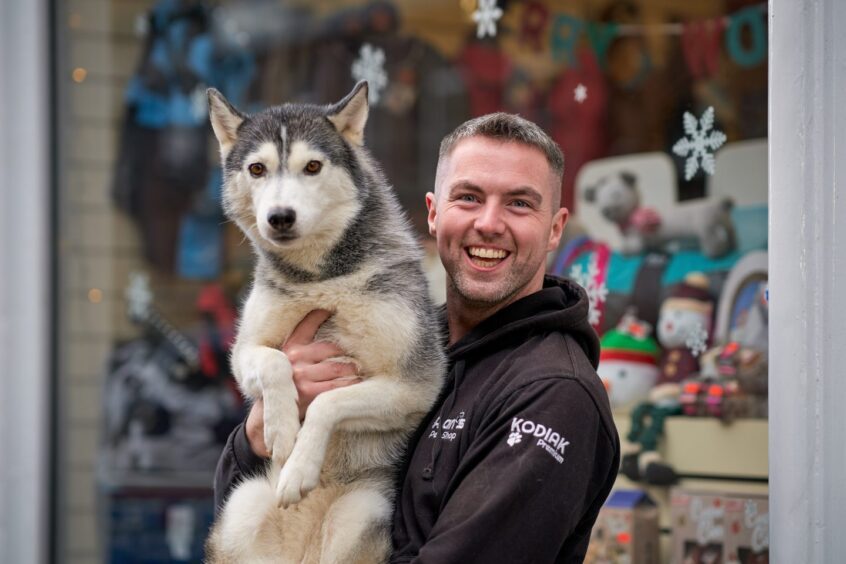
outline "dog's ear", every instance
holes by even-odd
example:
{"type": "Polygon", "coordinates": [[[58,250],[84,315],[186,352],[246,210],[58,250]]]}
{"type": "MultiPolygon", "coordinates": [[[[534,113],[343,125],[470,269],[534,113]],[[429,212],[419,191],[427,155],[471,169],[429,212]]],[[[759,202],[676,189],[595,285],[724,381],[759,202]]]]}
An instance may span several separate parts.
{"type": "Polygon", "coordinates": [[[629,171],[621,171],[620,176],[623,181],[628,187],[632,188],[635,186],[637,178],[635,174],[629,171]]]}
{"type": "Polygon", "coordinates": [[[327,117],[341,135],[351,143],[362,146],[364,138],[364,131],[369,111],[368,98],[368,85],[366,81],[360,81],[345,98],[330,108],[327,117]]]}
{"type": "Polygon", "coordinates": [[[224,160],[237,139],[237,129],[242,124],[245,119],[245,115],[241,113],[231,105],[219,91],[213,88],[208,88],[207,93],[210,119],[214,133],[219,142],[222,160],[224,160]]]}

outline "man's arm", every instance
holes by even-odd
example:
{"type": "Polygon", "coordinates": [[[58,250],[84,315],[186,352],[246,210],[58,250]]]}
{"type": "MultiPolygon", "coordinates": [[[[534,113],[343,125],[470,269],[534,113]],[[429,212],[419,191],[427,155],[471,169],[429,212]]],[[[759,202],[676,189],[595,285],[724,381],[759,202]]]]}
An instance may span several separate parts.
{"type": "Polygon", "coordinates": [[[267,459],[256,454],[250,444],[246,434],[247,420],[236,427],[230,435],[222,452],[216,468],[214,480],[214,489],[215,511],[219,512],[233,487],[246,477],[256,474],[263,469],[267,459]]]}
{"type": "MultiPolygon", "coordinates": [[[[615,432],[602,426],[598,406],[578,381],[554,377],[532,383],[512,394],[483,425],[448,486],[448,497],[432,531],[413,562],[440,564],[474,562],[554,562],[562,549],[574,548],[577,552],[589,534],[599,508],[607,496],[616,473],[618,443],[615,432]]],[[[401,508],[407,512],[415,508],[401,508]]]]}

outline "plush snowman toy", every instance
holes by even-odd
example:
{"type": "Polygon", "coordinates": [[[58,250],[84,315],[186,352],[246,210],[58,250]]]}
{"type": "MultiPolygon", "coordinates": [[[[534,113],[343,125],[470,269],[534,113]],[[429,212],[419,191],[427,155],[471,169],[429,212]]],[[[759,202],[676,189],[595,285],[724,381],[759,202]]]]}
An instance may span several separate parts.
{"type": "Polygon", "coordinates": [[[664,350],[660,364],[661,376],[659,384],[670,383],[678,383],[699,371],[698,357],[707,349],[714,304],[709,292],[707,279],[703,273],[692,273],[685,278],[684,282],[676,286],[671,294],[663,303],[660,311],[657,332],[658,340],[664,350]]]}
{"type": "Polygon", "coordinates": [[[600,362],[597,371],[607,390],[612,407],[616,409],[629,407],[636,403],[644,401],[659,377],[658,361],[660,356],[660,349],[655,339],[650,336],[652,328],[648,323],[638,320],[633,314],[626,314],[616,328],[606,333],[601,340],[600,362]]]}

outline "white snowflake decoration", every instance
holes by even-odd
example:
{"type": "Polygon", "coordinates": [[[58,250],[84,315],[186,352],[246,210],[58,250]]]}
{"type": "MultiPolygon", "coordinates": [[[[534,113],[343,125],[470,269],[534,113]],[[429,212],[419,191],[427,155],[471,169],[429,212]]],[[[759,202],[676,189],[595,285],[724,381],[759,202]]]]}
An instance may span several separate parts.
{"type": "Polygon", "coordinates": [[[496,22],[502,17],[503,12],[496,4],[496,0],[479,0],[477,9],[473,14],[473,19],[477,24],[477,37],[481,39],[487,35],[495,38],[497,31],[496,22]]]}
{"type": "Polygon", "coordinates": [[[507,443],[509,447],[513,447],[517,443],[521,442],[522,438],[522,434],[516,431],[513,431],[509,436],[507,443]]]}
{"type": "Polygon", "coordinates": [[[685,345],[696,358],[705,351],[708,336],[707,332],[701,323],[696,323],[689,331],[685,340],[685,345]]]}
{"type": "Polygon", "coordinates": [[[573,266],[570,273],[570,277],[585,289],[589,303],[589,312],[588,319],[590,324],[595,326],[599,323],[601,314],[599,306],[607,300],[608,290],[604,281],[597,284],[597,280],[599,272],[597,255],[593,254],[585,271],[580,263],[573,266]]]}
{"type": "Polygon", "coordinates": [[[387,73],[384,68],[385,60],[385,53],[383,49],[365,43],[361,48],[359,54],[359,58],[354,61],[351,70],[353,78],[357,81],[368,80],[368,101],[373,105],[377,104],[380,98],[382,90],[388,85],[388,78],[387,73]]]}
{"type": "Polygon", "coordinates": [[[580,83],[574,90],[574,100],[581,104],[587,99],[587,87],[580,83]]]}
{"type": "Polygon", "coordinates": [[[132,272],[129,274],[130,282],[125,292],[125,296],[128,302],[129,314],[133,319],[145,319],[149,312],[152,302],[153,295],[150,289],[149,277],[146,273],[140,272],[132,272]]]}
{"type": "Polygon", "coordinates": [[[714,120],[714,107],[708,107],[698,122],[693,114],[686,112],[683,117],[684,132],[686,136],[676,142],[671,151],[682,157],[687,157],[685,165],[685,180],[690,180],[696,173],[700,167],[709,174],[714,174],[715,168],[714,152],[724,144],[727,138],[723,131],[713,130],[714,120]]]}

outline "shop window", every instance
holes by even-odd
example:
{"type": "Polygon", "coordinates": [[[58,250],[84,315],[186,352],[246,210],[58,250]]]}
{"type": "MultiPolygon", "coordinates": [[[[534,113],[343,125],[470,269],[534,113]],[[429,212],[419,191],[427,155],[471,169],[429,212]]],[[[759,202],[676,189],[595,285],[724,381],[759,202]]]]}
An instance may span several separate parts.
{"type": "MultiPolygon", "coordinates": [[[[750,0],[668,2],[664,0],[356,2],[151,0],[66,0],[59,3],[61,170],[60,373],[60,559],[69,562],[199,561],[213,511],[210,486],[217,457],[229,432],[246,413],[227,366],[239,305],[249,284],[253,260],[249,243],[223,213],[217,145],[207,121],[206,88],[215,87],[245,113],[286,102],[325,104],[340,100],[360,78],[369,80],[371,108],[365,138],[426,246],[434,296],[442,300],[444,277],[427,233],[424,194],[433,188],[440,139],[465,119],[495,111],[515,112],[540,124],[565,151],[562,203],[572,215],[560,247],[550,255],[549,272],[574,278],[589,292],[592,324],[604,340],[600,374],[606,378],[622,436],[659,466],[648,469],[643,457],[630,460],[619,488],[645,488],[658,501],[661,527],[673,527],[667,483],[697,484],[736,495],[766,493],[767,285],[767,4],[750,0]],[[648,394],[666,382],[661,402],[648,394]]],[[[739,551],[760,556],[765,549],[760,543],[739,551]]],[[[715,551],[710,541],[694,547],[715,551]]],[[[597,540],[595,550],[612,550],[597,540]]]]}

